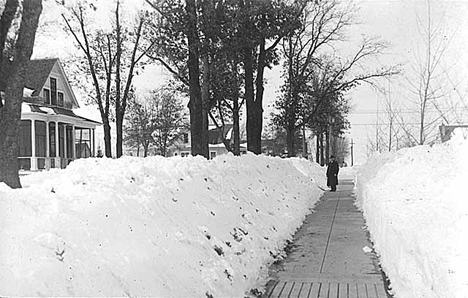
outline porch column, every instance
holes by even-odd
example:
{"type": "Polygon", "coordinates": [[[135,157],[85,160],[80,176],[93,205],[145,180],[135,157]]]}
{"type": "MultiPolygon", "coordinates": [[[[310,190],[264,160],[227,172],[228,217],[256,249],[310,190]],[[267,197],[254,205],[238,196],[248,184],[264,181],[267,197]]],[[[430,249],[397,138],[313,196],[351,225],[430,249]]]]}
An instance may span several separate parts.
{"type": "Polygon", "coordinates": [[[31,164],[31,171],[36,171],[38,170],[37,166],[36,149],[35,127],[35,120],[31,120],[31,140],[32,144],[31,164]]]}
{"type": "Polygon", "coordinates": [[[46,121],[46,153],[45,166],[46,170],[49,170],[51,168],[50,155],[50,134],[49,125],[49,121],[46,121]]]}
{"type": "Polygon", "coordinates": [[[57,168],[61,168],[60,156],[59,145],[59,128],[58,121],[57,121],[53,123],[55,123],[55,137],[56,143],[55,141],[56,152],[55,163],[57,168]]]}
{"type": "Polygon", "coordinates": [[[64,157],[67,161],[68,157],[68,154],[67,149],[68,145],[67,130],[67,126],[68,125],[64,124],[63,134],[64,140],[64,157]]]}
{"type": "Polygon", "coordinates": [[[76,147],[75,149],[76,145],[75,144],[76,140],[75,125],[72,125],[72,147],[71,145],[72,152],[71,157],[73,160],[76,159],[76,147]]]}
{"type": "Polygon", "coordinates": [[[93,129],[95,128],[91,129],[92,134],[90,139],[91,143],[92,157],[96,157],[95,150],[95,129],[93,129]]]}

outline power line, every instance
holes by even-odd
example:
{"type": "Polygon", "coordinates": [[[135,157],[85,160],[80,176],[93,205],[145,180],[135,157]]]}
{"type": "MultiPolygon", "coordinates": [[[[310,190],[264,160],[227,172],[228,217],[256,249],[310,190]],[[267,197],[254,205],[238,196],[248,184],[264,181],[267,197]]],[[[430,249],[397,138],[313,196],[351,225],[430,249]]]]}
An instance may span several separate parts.
{"type": "MultiPolygon", "coordinates": [[[[365,126],[369,125],[376,126],[390,125],[390,123],[351,123],[351,126],[365,126]]],[[[420,123],[418,122],[404,122],[404,124],[413,125],[420,125],[420,123]]],[[[394,122],[393,124],[395,124],[394,122]]]]}
{"type": "MultiPolygon", "coordinates": [[[[368,114],[373,114],[382,113],[382,111],[374,110],[361,110],[363,111],[358,111],[350,112],[349,115],[368,114]]],[[[403,113],[407,113],[412,114],[410,113],[419,114],[421,113],[420,111],[412,110],[398,110],[400,111],[395,111],[392,113],[398,114],[403,113]]],[[[442,111],[443,113],[456,112],[454,111],[463,112],[468,112],[468,109],[464,108],[458,108],[456,109],[451,109],[446,111],[442,111]]],[[[441,111],[433,110],[426,110],[426,112],[439,112],[441,111]]],[[[384,112],[383,112],[384,114],[386,113],[384,112]]]]}

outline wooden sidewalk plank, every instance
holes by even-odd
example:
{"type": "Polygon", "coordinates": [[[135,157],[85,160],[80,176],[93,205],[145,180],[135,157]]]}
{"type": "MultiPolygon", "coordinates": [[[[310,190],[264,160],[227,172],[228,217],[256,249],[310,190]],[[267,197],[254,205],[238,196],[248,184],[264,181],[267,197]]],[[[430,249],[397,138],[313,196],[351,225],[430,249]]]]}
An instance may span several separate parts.
{"type": "Polygon", "coordinates": [[[387,296],[386,292],[385,291],[384,285],[376,284],[375,287],[376,293],[378,298],[386,298],[387,296]]]}
{"type": "Polygon", "coordinates": [[[266,291],[262,296],[263,297],[270,297],[274,289],[278,283],[277,281],[270,281],[268,284],[267,282],[266,291]]]}
{"type": "Polygon", "coordinates": [[[348,298],[361,298],[358,296],[357,289],[357,285],[355,284],[348,284],[348,298]]]}
{"type": "Polygon", "coordinates": [[[338,284],[336,283],[330,283],[329,292],[329,297],[327,298],[339,298],[338,293],[338,284]]]}
{"type": "Polygon", "coordinates": [[[293,287],[288,297],[295,298],[299,297],[300,294],[304,285],[304,283],[300,282],[296,282],[293,287]]]}
{"type": "Polygon", "coordinates": [[[294,236],[295,247],[282,262],[271,267],[271,278],[264,297],[275,298],[285,297],[290,298],[387,298],[378,265],[377,255],[363,254],[362,249],[364,245],[371,246],[368,237],[363,231],[364,220],[360,211],[355,208],[352,192],[354,186],[351,181],[344,180],[339,187],[339,191],[335,193],[325,193],[323,198],[316,207],[313,214],[308,215],[303,225],[294,236]]]}
{"type": "Polygon", "coordinates": [[[313,283],[303,283],[303,285],[300,293],[298,297],[299,298],[308,298],[311,290],[312,284],[313,283]]]}
{"type": "Polygon", "coordinates": [[[368,283],[370,284],[365,284],[368,297],[369,298],[378,298],[376,291],[375,284],[374,284],[368,283]]]}
{"type": "Polygon", "coordinates": [[[274,288],[270,295],[267,297],[272,298],[278,298],[282,292],[284,287],[285,287],[286,283],[281,281],[277,283],[274,288]]]}
{"type": "Polygon", "coordinates": [[[284,287],[281,293],[280,292],[279,298],[288,298],[295,284],[294,282],[287,282],[284,287]]]}
{"type": "Polygon", "coordinates": [[[339,296],[337,297],[342,298],[348,298],[348,284],[346,283],[341,283],[337,286],[339,287],[339,296]]]}
{"type": "Polygon", "coordinates": [[[309,298],[318,298],[320,287],[321,284],[319,283],[313,283],[312,288],[311,286],[311,290],[309,294],[309,298]]]}
{"type": "Polygon", "coordinates": [[[321,283],[320,291],[319,292],[319,296],[317,297],[322,298],[328,298],[329,290],[329,283],[324,282],[326,283],[321,283]]]}
{"type": "Polygon", "coordinates": [[[357,296],[360,298],[368,298],[366,289],[365,284],[360,283],[358,284],[357,285],[357,296]]]}

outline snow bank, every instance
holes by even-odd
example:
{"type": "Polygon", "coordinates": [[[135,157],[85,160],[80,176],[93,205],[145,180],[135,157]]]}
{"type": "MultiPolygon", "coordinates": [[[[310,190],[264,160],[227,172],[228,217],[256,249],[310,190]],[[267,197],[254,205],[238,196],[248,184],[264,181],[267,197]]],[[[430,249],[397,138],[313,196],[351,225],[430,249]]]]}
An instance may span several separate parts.
{"type": "Polygon", "coordinates": [[[391,282],[391,286],[396,298],[432,297],[442,298],[468,297],[468,196],[465,188],[468,181],[468,142],[462,138],[456,138],[448,143],[432,146],[421,146],[373,157],[359,169],[357,179],[357,205],[363,210],[367,225],[383,268],[391,282]]]}
{"type": "Polygon", "coordinates": [[[23,178],[24,189],[13,190],[0,183],[0,296],[138,296],[171,297],[243,297],[245,292],[260,285],[266,277],[267,267],[281,252],[286,240],[291,238],[322,193],[315,183],[323,186],[324,169],[306,160],[262,157],[248,154],[240,158],[230,155],[220,156],[211,161],[200,158],[168,158],[156,157],[146,158],[96,159],[76,160],[66,169],[34,174],[23,178]]]}

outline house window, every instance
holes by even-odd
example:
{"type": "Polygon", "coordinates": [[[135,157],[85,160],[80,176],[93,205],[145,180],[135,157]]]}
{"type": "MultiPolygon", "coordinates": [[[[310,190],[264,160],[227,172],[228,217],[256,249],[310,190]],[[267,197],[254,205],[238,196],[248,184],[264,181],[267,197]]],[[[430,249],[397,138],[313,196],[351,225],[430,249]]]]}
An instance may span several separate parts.
{"type": "Polygon", "coordinates": [[[210,154],[210,159],[214,159],[217,155],[218,154],[214,151],[211,151],[210,154]]]}
{"type": "Polygon", "coordinates": [[[50,149],[49,156],[52,157],[56,157],[56,144],[55,131],[56,127],[55,122],[50,122],[49,125],[49,151],[50,149]]]}
{"type": "Polygon", "coordinates": [[[42,121],[35,121],[35,142],[36,156],[39,157],[46,157],[46,140],[47,142],[46,135],[46,123],[42,121]]]}
{"type": "Polygon", "coordinates": [[[188,133],[184,133],[183,136],[183,141],[184,143],[188,143],[189,142],[188,137],[188,133]]]}
{"type": "Polygon", "coordinates": [[[43,92],[44,98],[46,104],[50,104],[51,102],[50,94],[50,90],[45,88],[44,88],[43,92]]]}
{"type": "Polygon", "coordinates": [[[62,107],[64,106],[64,94],[62,92],[58,92],[58,105],[62,107]]]}
{"type": "Polygon", "coordinates": [[[66,157],[69,158],[73,158],[73,145],[74,147],[73,140],[73,127],[71,126],[66,126],[66,149],[67,147],[66,153],[66,157]]]}
{"type": "Polygon", "coordinates": [[[82,128],[76,128],[75,131],[75,146],[76,158],[83,158],[90,157],[91,155],[91,136],[90,129],[82,128]]]}
{"type": "Polygon", "coordinates": [[[59,144],[59,153],[58,151],[59,157],[63,158],[67,157],[65,155],[65,127],[63,124],[59,124],[59,128],[58,133],[59,131],[59,140],[58,138],[59,144]]]}
{"type": "Polygon", "coordinates": [[[32,156],[32,148],[31,127],[31,120],[21,120],[20,130],[19,147],[19,156],[22,157],[28,157],[32,156]]]}
{"type": "Polygon", "coordinates": [[[51,104],[53,105],[57,105],[57,80],[54,78],[50,78],[50,82],[51,94],[50,96],[51,100],[51,104]]]}
{"type": "Polygon", "coordinates": [[[29,171],[31,168],[31,159],[29,158],[18,158],[20,169],[21,170],[25,170],[29,171]]]}

